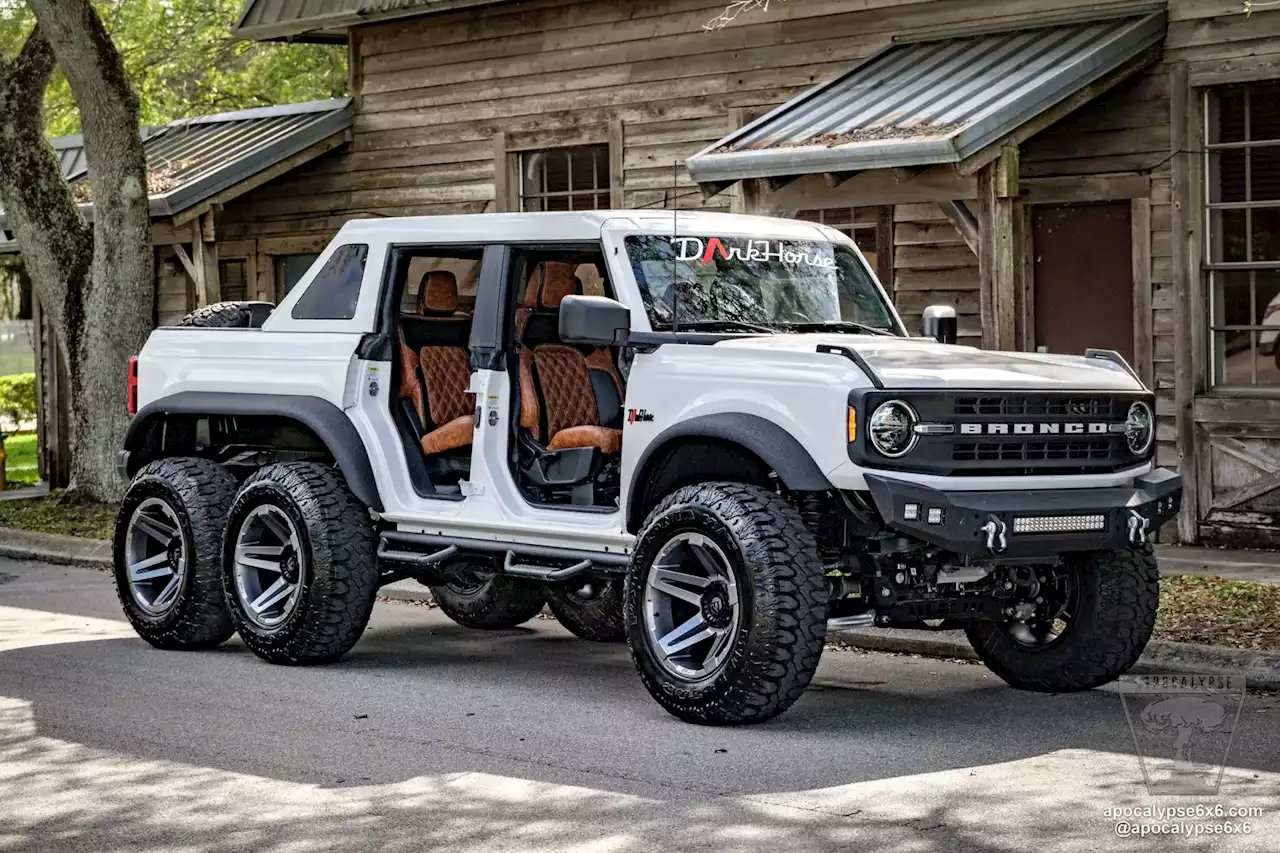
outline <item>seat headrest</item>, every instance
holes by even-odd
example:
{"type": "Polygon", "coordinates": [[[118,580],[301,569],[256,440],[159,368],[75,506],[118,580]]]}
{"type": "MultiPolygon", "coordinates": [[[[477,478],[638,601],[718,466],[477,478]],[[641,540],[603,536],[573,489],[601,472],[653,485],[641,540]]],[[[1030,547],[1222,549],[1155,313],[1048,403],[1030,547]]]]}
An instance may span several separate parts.
{"type": "Polygon", "coordinates": [[[583,290],[582,284],[575,275],[576,265],[563,262],[541,262],[536,265],[532,271],[522,304],[526,307],[547,310],[556,310],[565,296],[582,294],[583,290]]]}
{"type": "Polygon", "coordinates": [[[420,284],[418,299],[418,310],[421,315],[438,317],[453,316],[458,305],[458,295],[456,278],[453,273],[445,270],[435,270],[425,274],[420,284]]]}

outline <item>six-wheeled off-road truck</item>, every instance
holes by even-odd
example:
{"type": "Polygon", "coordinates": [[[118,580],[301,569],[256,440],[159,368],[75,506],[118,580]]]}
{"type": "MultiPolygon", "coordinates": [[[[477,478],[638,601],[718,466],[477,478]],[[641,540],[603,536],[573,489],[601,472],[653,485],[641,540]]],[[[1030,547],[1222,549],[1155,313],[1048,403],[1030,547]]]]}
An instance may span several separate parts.
{"type": "Polygon", "coordinates": [[[1100,350],[1078,356],[993,352],[955,345],[954,311],[926,311],[927,337],[910,336],[852,240],[831,228],[794,221],[714,214],[602,211],[352,221],[281,303],[216,304],[152,335],[131,369],[129,399],[135,413],[119,461],[131,484],[118,516],[114,571],[125,612],[144,639],[161,648],[209,648],[237,633],[258,656],[286,665],[336,661],[358,641],[381,585],[410,578],[428,585],[446,615],[473,629],[512,629],[548,606],[568,630],[591,641],[626,640],[645,687],[664,708],[686,721],[726,724],[765,720],[789,707],[814,675],[828,629],[853,625],[963,627],[982,661],[1011,685],[1044,692],[1088,689],[1113,679],[1136,661],[1154,627],[1159,579],[1148,537],[1179,510],[1178,476],[1153,467],[1153,397],[1119,355],[1100,350]]]}

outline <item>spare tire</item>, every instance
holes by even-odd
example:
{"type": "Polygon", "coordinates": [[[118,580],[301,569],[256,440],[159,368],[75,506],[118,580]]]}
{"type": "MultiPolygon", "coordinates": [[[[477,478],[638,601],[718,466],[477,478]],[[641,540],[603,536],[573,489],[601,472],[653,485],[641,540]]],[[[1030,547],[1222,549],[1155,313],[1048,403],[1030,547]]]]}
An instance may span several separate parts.
{"type": "Polygon", "coordinates": [[[212,328],[216,327],[223,328],[231,327],[248,328],[259,328],[275,307],[273,303],[258,301],[226,301],[211,304],[186,315],[180,322],[179,326],[212,328]]]}

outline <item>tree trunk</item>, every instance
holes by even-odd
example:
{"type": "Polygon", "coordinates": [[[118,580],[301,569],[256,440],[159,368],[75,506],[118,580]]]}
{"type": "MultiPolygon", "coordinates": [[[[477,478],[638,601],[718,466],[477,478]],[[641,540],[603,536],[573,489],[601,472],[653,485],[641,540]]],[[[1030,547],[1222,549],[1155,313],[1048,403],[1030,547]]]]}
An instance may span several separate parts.
{"type": "Polygon", "coordinates": [[[3,142],[14,149],[0,153],[0,193],[39,298],[48,309],[69,367],[72,411],[72,488],[88,497],[101,500],[118,497],[124,485],[115,472],[115,458],[127,420],[124,403],[128,358],[140,351],[153,324],[155,279],[145,162],[139,129],[139,103],[125,73],[121,58],[89,0],[28,0],[39,24],[18,58],[6,68],[0,114],[3,142]],[[43,133],[42,97],[55,59],[68,81],[80,113],[93,206],[92,232],[77,209],[43,133]]]}

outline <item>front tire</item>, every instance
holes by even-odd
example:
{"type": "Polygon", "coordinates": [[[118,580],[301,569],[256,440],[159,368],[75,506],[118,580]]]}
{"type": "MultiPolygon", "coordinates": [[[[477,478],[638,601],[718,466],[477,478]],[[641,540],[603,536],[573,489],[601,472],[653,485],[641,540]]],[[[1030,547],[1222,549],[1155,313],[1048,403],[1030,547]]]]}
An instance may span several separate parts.
{"type": "Polygon", "coordinates": [[[800,697],[816,670],[823,648],[827,607],[827,590],[815,540],[795,508],[780,495],[757,486],[734,483],[709,483],[681,488],[663,500],[649,516],[638,538],[626,580],[624,613],[630,651],[644,685],[662,707],[685,722],[724,725],[761,722],[782,713],[800,697]]]}
{"type": "Polygon", "coordinates": [[[128,489],[118,511],[113,542],[113,560],[117,593],[127,618],[141,637],[158,649],[189,650],[217,647],[235,632],[222,595],[220,564],[222,540],[227,511],[236,490],[236,480],[223,466],[202,458],[173,458],[152,462],[140,470],[128,489]]]}
{"type": "Polygon", "coordinates": [[[223,553],[223,585],[235,627],[248,647],[258,656],[274,663],[300,665],[329,663],[340,658],[358,641],[370,617],[378,584],[374,531],[366,509],[354,496],[339,471],[310,461],[265,466],[245,481],[230,510],[223,553]]]}
{"type": "Polygon", "coordinates": [[[1038,610],[1036,622],[1020,623],[970,622],[965,632],[977,655],[990,670],[1014,687],[1039,692],[1073,692],[1087,690],[1113,681],[1136,664],[1153,632],[1159,600],[1159,573],[1151,545],[1140,548],[1072,555],[1053,570],[1042,570],[1046,591],[1060,589],[1067,591],[1043,596],[1053,612],[1038,610]]]}
{"type": "Polygon", "coordinates": [[[446,566],[447,572],[455,578],[447,583],[430,586],[433,597],[443,613],[454,622],[465,627],[484,630],[498,630],[514,628],[534,618],[543,608],[545,601],[541,585],[529,580],[501,575],[493,564],[480,560],[465,560],[446,566]]]}

